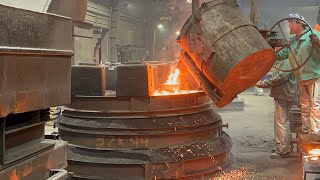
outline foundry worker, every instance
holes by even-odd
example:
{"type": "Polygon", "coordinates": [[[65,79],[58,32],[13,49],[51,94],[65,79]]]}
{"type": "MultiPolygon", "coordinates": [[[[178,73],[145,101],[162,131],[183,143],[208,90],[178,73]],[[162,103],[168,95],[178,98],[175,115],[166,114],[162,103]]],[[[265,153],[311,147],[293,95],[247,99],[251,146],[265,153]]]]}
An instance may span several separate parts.
{"type": "MultiPolygon", "coordinates": [[[[319,134],[320,126],[320,112],[319,108],[320,98],[320,84],[319,80],[320,76],[320,45],[319,41],[320,33],[316,31],[311,32],[306,30],[305,24],[301,21],[297,19],[290,19],[289,22],[290,34],[295,35],[292,40],[290,46],[297,59],[297,60],[300,65],[303,63],[302,61],[308,60],[297,72],[300,77],[296,77],[298,81],[299,92],[299,96],[301,109],[302,131],[305,132],[319,134]]],[[[284,60],[292,57],[289,48],[285,48],[277,53],[277,60],[284,60]]],[[[298,14],[290,14],[289,17],[304,19],[298,14]]]]}
{"type": "Polygon", "coordinates": [[[292,105],[296,103],[298,99],[297,96],[297,82],[295,77],[292,72],[284,72],[277,69],[277,68],[285,70],[289,70],[292,69],[288,59],[283,61],[278,61],[275,67],[276,67],[273,71],[271,78],[265,80],[261,82],[257,83],[257,86],[261,88],[271,88],[270,96],[274,98],[275,103],[274,118],[274,131],[276,146],[272,151],[269,158],[275,159],[282,158],[286,158],[290,157],[291,147],[290,141],[291,139],[291,134],[289,120],[289,113],[292,105]]]}

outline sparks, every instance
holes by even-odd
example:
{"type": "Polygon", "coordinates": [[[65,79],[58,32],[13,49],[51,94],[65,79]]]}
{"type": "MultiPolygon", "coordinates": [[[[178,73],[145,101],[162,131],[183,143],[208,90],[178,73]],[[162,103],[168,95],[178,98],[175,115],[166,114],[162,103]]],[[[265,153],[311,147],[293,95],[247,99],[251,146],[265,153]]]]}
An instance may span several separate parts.
{"type": "Polygon", "coordinates": [[[242,168],[234,170],[228,173],[222,172],[222,174],[218,177],[213,178],[210,180],[235,180],[246,179],[253,173],[250,173],[249,169],[245,167],[242,167],[242,168]]]}

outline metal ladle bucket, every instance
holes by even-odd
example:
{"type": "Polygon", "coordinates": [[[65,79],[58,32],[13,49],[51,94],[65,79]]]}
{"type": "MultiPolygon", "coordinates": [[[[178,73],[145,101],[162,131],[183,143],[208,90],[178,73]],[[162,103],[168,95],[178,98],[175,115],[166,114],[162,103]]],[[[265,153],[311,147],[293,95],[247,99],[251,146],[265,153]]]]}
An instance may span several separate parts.
{"type": "Polygon", "coordinates": [[[184,49],[180,59],[187,67],[198,83],[218,107],[222,107],[230,103],[238,94],[255,85],[271,68],[276,58],[276,54],[249,19],[244,16],[234,0],[216,0],[202,4],[197,19],[192,15],[184,25],[178,38],[178,41],[184,49]]]}

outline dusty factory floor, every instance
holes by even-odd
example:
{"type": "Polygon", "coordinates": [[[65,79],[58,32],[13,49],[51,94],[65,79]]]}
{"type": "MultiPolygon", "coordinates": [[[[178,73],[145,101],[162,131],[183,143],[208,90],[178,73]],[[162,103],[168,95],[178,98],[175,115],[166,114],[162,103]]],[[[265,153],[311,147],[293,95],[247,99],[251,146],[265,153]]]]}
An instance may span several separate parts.
{"type": "Polygon", "coordinates": [[[253,95],[253,92],[246,92],[238,96],[245,99],[245,110],[241,112],[219,112],[224,122],[229,124],[229,129],[224,129],[232,138],[234,145],[232,150],[235,161],[234,168],[246,169],[249,171],[249,175],[245,175],[242,179],[247,179],[280,180],[295,180],[301,178],[299,171],[299,160],[291,158],[287,159],[269,159],[270,152],[274,144],[273,122],[274,102],[272,98],[268,96],[269,92],[265,92],[265,96],[257,96],[253,95]]]}

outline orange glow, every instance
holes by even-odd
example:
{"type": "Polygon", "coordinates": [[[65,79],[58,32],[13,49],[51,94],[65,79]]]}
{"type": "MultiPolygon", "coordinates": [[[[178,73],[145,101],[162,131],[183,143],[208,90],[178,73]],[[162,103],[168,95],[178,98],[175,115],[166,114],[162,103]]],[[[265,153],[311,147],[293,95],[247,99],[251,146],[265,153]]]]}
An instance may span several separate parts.
{"type": "Polygon", "coordinates": [[[309,151],[308,154],[313,155],[315,155],[320,156],[320,149],[313,149],[309,151]]]}
{"type": "Polygon", "coordinates": [[[154,96],[162,96],[171,95],[186,94],[196,93],[200,91],[194,90],[175,90],[174,92],[164,91],[166,90],[161,91],[157,90],[156,92],[155,90],[154,96]]]}
{"type": "Polygon", "coordinates": [[[200,91],[194,90],[181,90],[180,88],[180,84],[179,79],[180,71],[179,69],[175,69],[174,73],[171,73],[168,78],[166,82],[162,85],[162,87],[158,89],[154,92],[154,96],[164,96],[171,95],[186,94],[195,93],[200,91]]]}
{"type": "Polygon", "coordinates": [[[33,169],[33,167],[28,165],[24,165],[23,172],[22,173],[23,177],[26,177],[32,173],[33,169]]]}
{"type": "Polygon", "coordinates": [[[17,174],[17,170],[15,168],[13,172],[12,172],[10,176],[10,180],[19,180],[19,178],[17,174]]]}
{"type": "Polygon", "coordinates": [[[309,151],[307,156],[304,156],[304,158],[306,158],[312,161],[318,161],[320,156],[320,149],[313,149],[309,151]]]}

